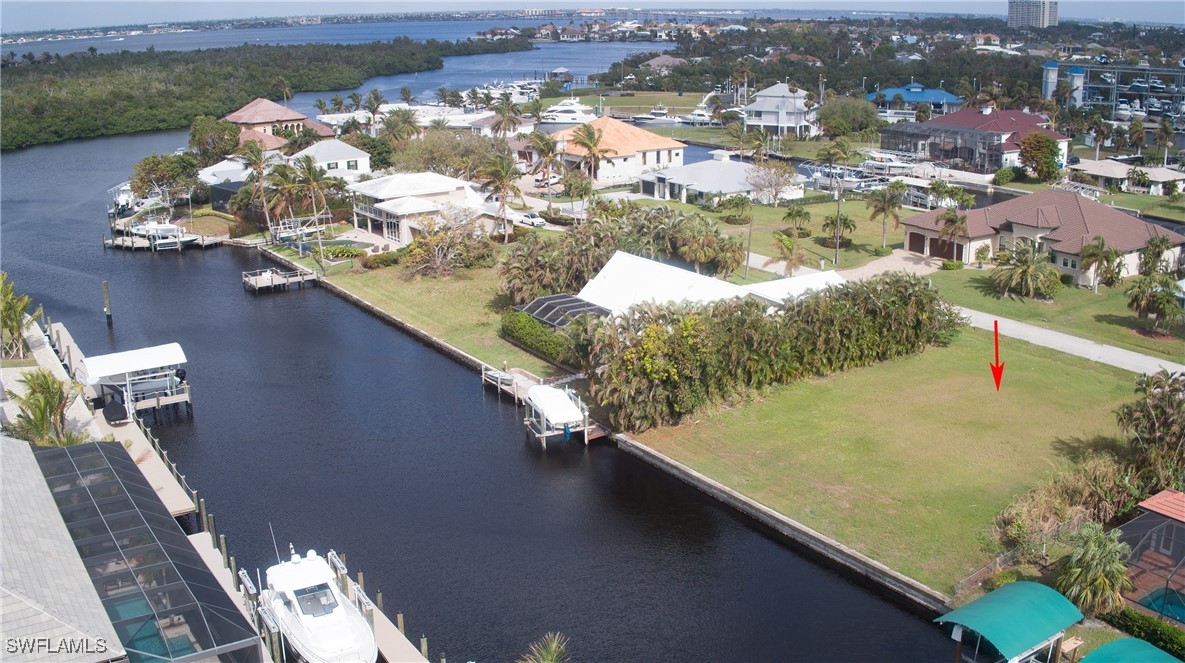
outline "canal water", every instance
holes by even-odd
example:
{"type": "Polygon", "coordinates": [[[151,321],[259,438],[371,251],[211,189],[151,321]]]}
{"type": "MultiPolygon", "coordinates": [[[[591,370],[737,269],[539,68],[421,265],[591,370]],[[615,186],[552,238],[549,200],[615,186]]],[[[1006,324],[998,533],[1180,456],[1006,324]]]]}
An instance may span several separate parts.
{"type": "Polygon", "coordinates": [[[256,297],[241,290],[240,272],[268,265],[256,252],[231,247],[155,255],[102,250],[107,188],[125,178],[134,162],[150,152],[169,152],[185,142],[184,132],[163,132],[64,143],[5,154],[0,162],[0,261],[18,285],[70,329],[86,354],[98,354],[175,341],[184,346],[196,404],[193,421],[165,419],[155,428],[193,486],[200,490],[244,568],[265,567],[275,559],[268,523],[282,546],[344,551],[353,570],[365,571],[368,590],[381,589],[389,613],[406,612],[409,636],[428,635],[434,659],[444,652],[454,661],[510,661],[543,633],[555,629],[572,638],[571,652],[580,661],[921,661],[949,659],[951,642],[927,620],[799,553],[750,521],[608,445],[551,444],[545,453],[525,440],[519,409],[482,390],[477,375],[319,288],[256,297]],[[104,326],[100,284],[110,281],[115,327],[104,326]]]}

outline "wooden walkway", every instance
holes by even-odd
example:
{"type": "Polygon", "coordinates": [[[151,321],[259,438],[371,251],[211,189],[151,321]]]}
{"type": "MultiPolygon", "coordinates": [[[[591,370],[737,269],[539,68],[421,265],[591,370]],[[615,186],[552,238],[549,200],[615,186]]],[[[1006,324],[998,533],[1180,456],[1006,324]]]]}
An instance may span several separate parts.
{"type": "Polygon", "coordinates": [[[293,285],[301,288],[307,282],[315,283],[320,279],[315,272],[305,270],[299,271],[282,271],[272,268],[242,273],[243,288],[253,292],[270,291],[286,289],[293,285]]]}

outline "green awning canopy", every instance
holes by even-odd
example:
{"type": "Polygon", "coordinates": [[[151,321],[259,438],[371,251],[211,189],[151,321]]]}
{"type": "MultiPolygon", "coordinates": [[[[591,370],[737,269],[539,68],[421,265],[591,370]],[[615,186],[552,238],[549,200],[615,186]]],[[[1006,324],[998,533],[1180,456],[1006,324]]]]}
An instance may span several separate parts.
{"type": "Polygon", "coordinates": [[[972,602],[935,619],[937,623],[952,623],[960,625],[983,636],[1008,660],[1015,658],[1083,619],[1082,613],[1064,596],[1051,588],[1034,582],[1020,581],[1007,584],[972,602]]]}
{"type": "Polygon", "coordinates": [[[1180,663],[1178,659],[1147,642],[1136,638],[1125,638],[1110,642],[1100,647],[1082,659],[1080,663],[1129,663],[1133,662],[1148,663],[1180,663]]]}

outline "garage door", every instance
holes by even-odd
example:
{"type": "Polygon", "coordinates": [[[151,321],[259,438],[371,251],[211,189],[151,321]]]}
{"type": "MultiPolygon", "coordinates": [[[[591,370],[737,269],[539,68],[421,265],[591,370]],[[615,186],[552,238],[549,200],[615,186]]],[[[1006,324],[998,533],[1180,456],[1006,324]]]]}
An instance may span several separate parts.
{"type": "Polygon", "coordinates": [[[926,240],[925,236],[919,233],[911,232],[908,238],[908,250],[915,253],[924,254],[926,240]]]}
{"type": "Polygon", "coordinates": [[[946,240],[940,240],[933,237],[930,241],[930,255],[936,257],[948,260],[963,260],[963,246],[946,240]]]}

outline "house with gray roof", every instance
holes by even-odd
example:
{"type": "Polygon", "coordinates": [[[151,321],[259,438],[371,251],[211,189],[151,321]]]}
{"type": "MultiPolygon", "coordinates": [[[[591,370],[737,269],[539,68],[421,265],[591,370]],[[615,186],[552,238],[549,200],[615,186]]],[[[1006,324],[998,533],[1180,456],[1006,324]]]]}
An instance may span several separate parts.
{"type": "MultiPolygon", "coordinates": [[[[673,200],[685,203],[695,203],[741,195],[756,199],[762,197],[754,193],[754,187],[749,181],[751,172],[756,167],[751,163],[731,160],[731,153],[725,150],[715,150],[710,153],[714,159],[643,174],[639,178],[641,193],[662,200],[673,200]]],[[[803,186],[795,185],[782,191],[778,198],[783,200],[803,197],[803,186]]],[[[757,200],[767,204],[774,202],[769,200],[757,200]]]]}
{"type": "Polygon", "coordinates": [[[813,104],[807,101],[807,93],[800,89],[793,89],[783,82],[756,92],[751,103],[744,107],[745,127],[779,135],[793,133],[799,138],[808,138],[818,134],[817,114],[813,104]]]}

